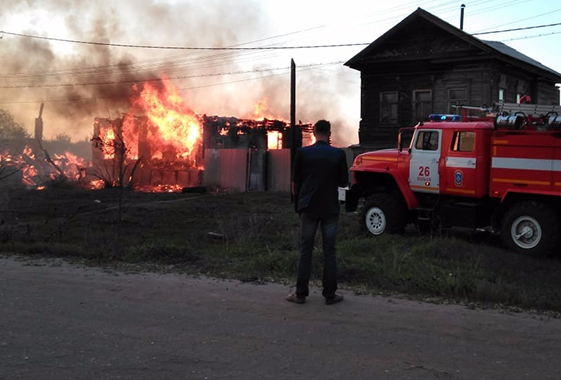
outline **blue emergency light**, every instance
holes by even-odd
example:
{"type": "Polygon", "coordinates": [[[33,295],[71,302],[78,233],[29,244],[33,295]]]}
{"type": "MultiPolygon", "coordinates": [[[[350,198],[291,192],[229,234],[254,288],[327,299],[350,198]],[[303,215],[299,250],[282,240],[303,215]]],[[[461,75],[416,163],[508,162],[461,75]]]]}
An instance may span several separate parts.
{"type": "Polygon", "coordinates": [[[450,121],[454,122],[459,121],[461,121],[461,117],[460,115],[446,114],[432,114],[428,116],[430,120],[435,122],[450,121]]]}

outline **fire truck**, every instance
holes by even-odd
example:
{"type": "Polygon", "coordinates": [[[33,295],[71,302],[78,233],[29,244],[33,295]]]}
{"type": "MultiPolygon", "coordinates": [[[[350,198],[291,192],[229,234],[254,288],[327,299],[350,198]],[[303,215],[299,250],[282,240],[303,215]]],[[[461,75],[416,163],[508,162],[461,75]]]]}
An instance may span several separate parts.
{"type": "Polygon", "coordinates": [[[361,224],[365,232],[374,236],[402,232],[408,224],[414,224],[422,231],[457,227],[476,230],[483,229],[500,235],[505,246],[512,251],[538,256],[547,255],[560,251],[561,237],[561,107],[512,103],[489,107],[460,107],[458,115],[438,114],[430,115],[430,121],[418,124],[414,127],[400,129],[397,148],[366,152],[356,157],[351,168],[353,183],[346,195],[346,211],[355,211],[362,204],[361,224]],[[480,114],[474,117],[473,110],[480,114]]]}

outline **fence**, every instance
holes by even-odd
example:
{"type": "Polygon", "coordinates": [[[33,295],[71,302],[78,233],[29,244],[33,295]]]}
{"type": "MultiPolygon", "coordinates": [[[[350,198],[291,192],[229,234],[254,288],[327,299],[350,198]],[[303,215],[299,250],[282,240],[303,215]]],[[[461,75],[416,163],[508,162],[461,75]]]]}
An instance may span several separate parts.
{"type": "MultiPolygon", "coordinates": [[[[203,185],[207,187],[214,187],[237,191],[272,191],[289,192],[291,188],[291,172],[290,149],[268,150],[256,149],[205,149],[205,168],[203,178],[203,185]]],[[[352,164],[353,154],[350,149],[344,149],[346,154],[348,167],[352,164]]]]}

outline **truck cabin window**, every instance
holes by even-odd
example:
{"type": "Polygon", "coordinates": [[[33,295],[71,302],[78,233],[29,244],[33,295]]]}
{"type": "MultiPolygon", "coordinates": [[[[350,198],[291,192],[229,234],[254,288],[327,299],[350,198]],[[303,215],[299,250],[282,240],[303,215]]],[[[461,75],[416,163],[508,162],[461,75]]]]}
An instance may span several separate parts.
{"type": "Polygon", "coordinates": [[[473,152],[474,150],[475,132],[471,131],[456,131],[454,135],[452,142],[452,151],[465,152],[473,152]]]}
{"type": "Polygon", "coordinates": [[[418,135],[415,147],[418,150],[425,150],[434,151],[438,150],[439,136],[437,131],[420,131],[418,135]]]}

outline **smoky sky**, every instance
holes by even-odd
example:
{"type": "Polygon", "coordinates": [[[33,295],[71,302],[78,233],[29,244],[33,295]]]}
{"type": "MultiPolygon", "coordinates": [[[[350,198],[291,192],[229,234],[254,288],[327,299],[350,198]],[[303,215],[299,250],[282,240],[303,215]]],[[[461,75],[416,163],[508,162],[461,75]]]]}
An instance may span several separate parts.
{"type": "MultiPolygon", "coordinates": [[[[185,101],[196,112],[214,115],[240,117],[252,111],[256,102],[266,97],[270,112],[288,119],[290,106],[290,90],[289,75],[264,77],[262,79],[236,84],[236,77],[210,78],[204,76],[217,72],[234,72],[249,67],[259,69],[267,66],[266,60],[252,62],[258,55],[242,52],[132,49],[110,46],[68,43],[19,37],[5,34],[0,41],[0,86],[11,88],[0,88],[0,108],[6,108],[29,130],[41,102],[45,100],[44,122],[46,135],[67,134],[74,139],[80,139],[90,133],[94,117],[118,117],[129,110],[132,84],[159,78],[163,75],[170,77],[177,88],[186,89],[185,101]],[[219,85],[221,80],[234,83],[227,88],[219,85]]],[[[17,29],[18,33],[76,40],[118,44],[176,46],[211,46],[216,47],[237,46],[272,35],[263,8],[267,2],[248,0],[215,0],[168,3],[160,1],[122,1],[46,0],[26,1],[2,0],[0,4],[0,25],[18,15],[29,15],[25,30],[17,29]],[[52,22],[63,23],[64,29],[44,25],[45,17],[35,17],[33,9],[52,16],[52,22]]],[[[323,73],[306,72],[298,78],[298,118],[304,122],[313,122],[318,119],[327,118],[325,112],[337,108],[340,97],[348,96],[348,86],[341,86],[334,80],[326,81],[323,73]]],[[[334,141],[343,145],[356,140],[357,127],[346,122],[342,116],[342,120],[331,120],[334,127],[334,141]]]]}

